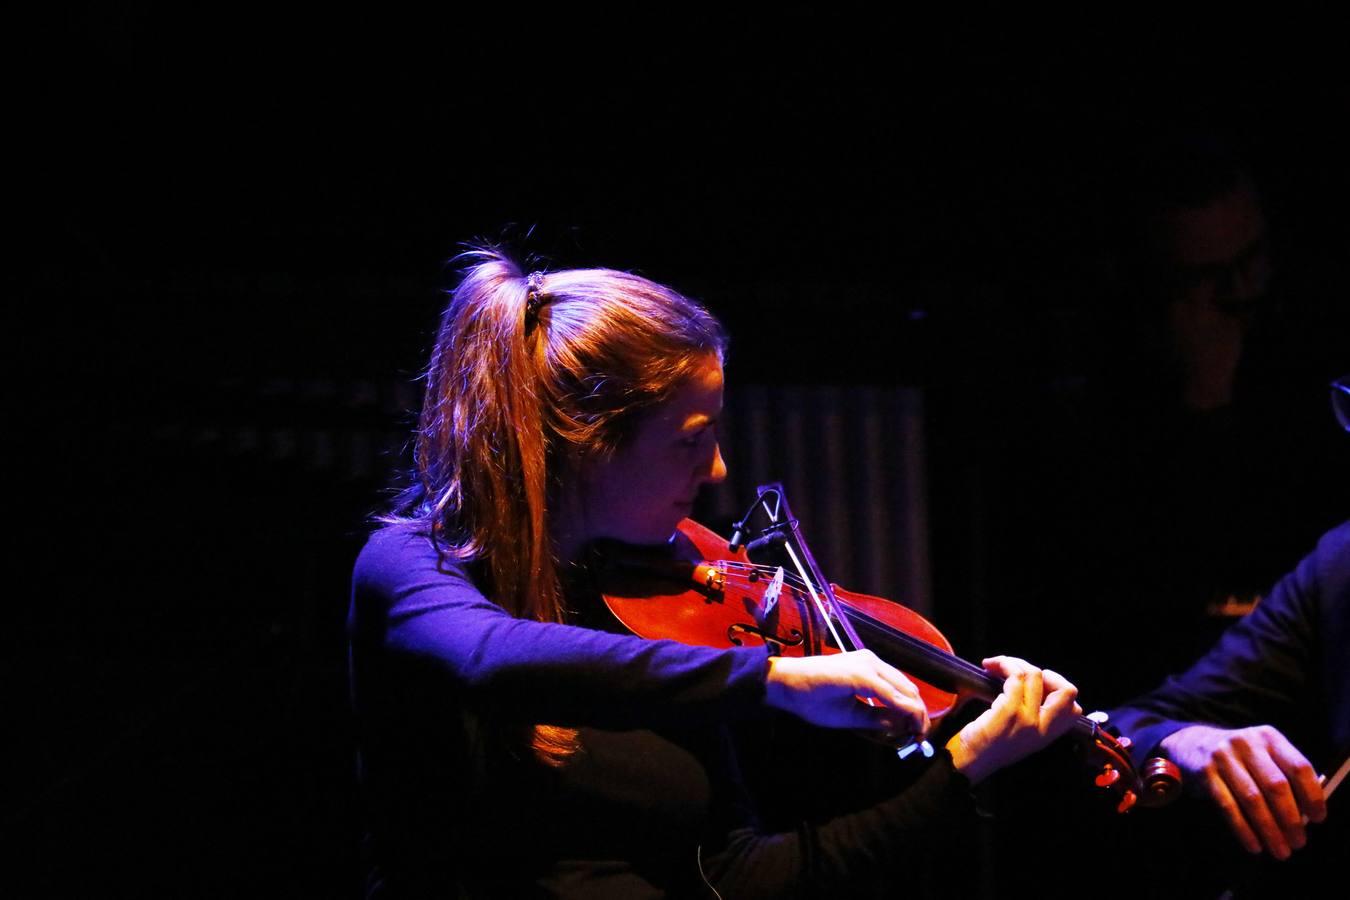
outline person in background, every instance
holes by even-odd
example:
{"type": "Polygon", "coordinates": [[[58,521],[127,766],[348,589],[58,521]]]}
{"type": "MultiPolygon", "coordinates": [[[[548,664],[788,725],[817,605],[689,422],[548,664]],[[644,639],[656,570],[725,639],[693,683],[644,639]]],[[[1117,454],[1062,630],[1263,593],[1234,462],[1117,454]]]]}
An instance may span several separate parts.
{"type": "Polygon", "coordinates": [[[1292,253],[1277,254],[1279,232],[1248,161],[1216,138],[1183,134],[1146,144],[1112,175],[1119,194],[1107,251],[1115,262],[1111,277],[1085,306],[1087,354],[1078,380],[1042,405],[1029,400],[1014,423],[1013,447],[998,474],[1004,489],[994,516],[995,590],[1009,598],[994,631],[1034,657],[1057,660],[1103,706],[1118,704],[1184,668],[1254,606],[1281,574],[1350,509],[1350,479],[1344,479],[1340,435],[1328,424],[1317,390],[1344,367],[1344,353],[1311,311],[1317,300],[1292,253]],[[1131,633],[1149,634],[1148,652],[1122,658],[1099,651],[1131,633]],[[1022,625],[1017,611],[1029,604],[1042,612],[1046,625],[1022,625]]]}
{"type": "MultiPolygon", "coordinates": [[[[1237,842],[1248,852],[1286,861],[1312,841],[1319,859],[1296,874],[1264,873],[1246,886],[1248,891],[1286,893],[1297,884],[1316,884],[1331,871],[1332,853],[1345,850],[1350,833],[1343,810],[1329,832],[1316,826],[1329,818],[1324,779],[1342,769],[1350,752],[1350,521],[1330,530],[1292,572],[1281,579],[1251,613],[1229,628],[1212,648],[1185,671],[1167,678],[1160,687],[1110,712],[1112,723],[1133,738],[1136,759],[1161,754],[1177,762],[1193,791],[1207,798],[1237,842]]],[[[1350,432],[1350,378],[1333,383],[1333,404],[1342,426],[1350,432]]]]}

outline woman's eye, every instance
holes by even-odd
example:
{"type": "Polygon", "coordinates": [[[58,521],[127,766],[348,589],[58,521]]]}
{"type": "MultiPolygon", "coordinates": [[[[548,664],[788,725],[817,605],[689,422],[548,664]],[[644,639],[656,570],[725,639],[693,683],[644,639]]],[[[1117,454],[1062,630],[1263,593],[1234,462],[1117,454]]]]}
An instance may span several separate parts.
{"type": "Polygon", "coordinates": [[[716,425],[709,423],[700,427],[695,431],[681,437],[678,441],[679,445],[692,450],[704,447],[710,438],[715,442],[717,432],[716,425]]]}

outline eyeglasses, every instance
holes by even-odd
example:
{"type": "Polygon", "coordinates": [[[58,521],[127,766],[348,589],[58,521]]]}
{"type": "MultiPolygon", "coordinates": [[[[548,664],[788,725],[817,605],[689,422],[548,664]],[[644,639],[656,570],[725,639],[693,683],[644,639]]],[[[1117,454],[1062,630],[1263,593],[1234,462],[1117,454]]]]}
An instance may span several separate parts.
{"type": "Polygon", "coordinates": [[[1345,375],[1331,382],[1331,400],[1334,413],[1339,423],[1346,431],[1350,433],[1350,375],[1345,375]]]}
{"type": "Polygon", "coordinates": [[[1242,307],[1262,297],[1270,286],[1272,271],[1270,255],[1264,240],[1257,240],[1230,259],[1211,263],[1195,264],[1173,263],[1165,270],[1164,276],[1173,292],[1182,294],[1207,288],[1218,298],[1242,307]]]}

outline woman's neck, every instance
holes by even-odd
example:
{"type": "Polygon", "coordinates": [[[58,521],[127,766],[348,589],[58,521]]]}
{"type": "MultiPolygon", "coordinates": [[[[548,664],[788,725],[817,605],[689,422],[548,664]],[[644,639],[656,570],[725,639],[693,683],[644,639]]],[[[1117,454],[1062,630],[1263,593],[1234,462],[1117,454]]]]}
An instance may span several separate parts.
{"type": "Polygon", "coordinates": [[[590,539],[585,523],[586,519],[580,502],[573,492],[558,491],[558,496],[552,497],[551,512],[549,519],[549,533],[556,558],[561,566],[565,567],[572,563],[579,562],[590,539]]]}

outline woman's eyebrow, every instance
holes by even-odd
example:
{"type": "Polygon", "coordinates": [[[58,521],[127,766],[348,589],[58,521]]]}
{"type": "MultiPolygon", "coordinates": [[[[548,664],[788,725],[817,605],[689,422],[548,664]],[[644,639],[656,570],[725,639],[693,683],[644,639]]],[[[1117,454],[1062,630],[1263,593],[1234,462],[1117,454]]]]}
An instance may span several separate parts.
{"type": "Polygon", "coordinates": [[[718,415],[709,415],[702,413],[697,413],[692,415],[683,422],[681,426],[681,431],[692,431],[702,429],[716,424],[719,417],[718,415]]]}

